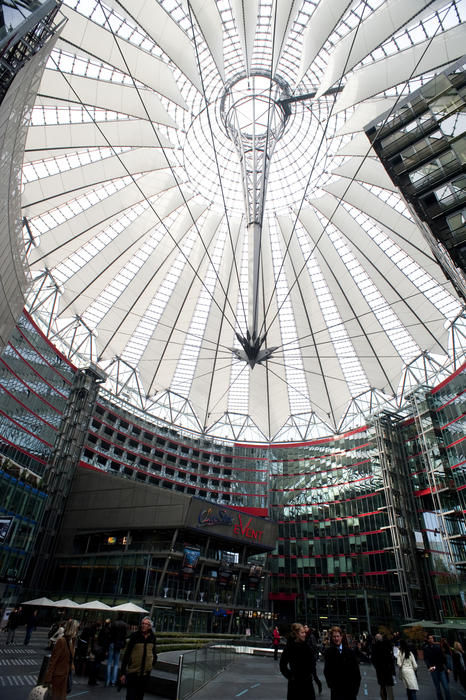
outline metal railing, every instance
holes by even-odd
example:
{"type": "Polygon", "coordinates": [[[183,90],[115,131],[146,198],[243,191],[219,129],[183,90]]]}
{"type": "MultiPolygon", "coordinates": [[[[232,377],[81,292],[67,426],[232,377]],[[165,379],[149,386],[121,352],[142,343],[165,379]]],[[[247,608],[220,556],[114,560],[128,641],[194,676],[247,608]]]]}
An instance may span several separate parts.
{"type": "Polygon", "coordinates": [[[219,673],[225,669],[232,663],[235,653],[235,646],[231,643],[226,642],[221,644],[214,643],[201,648],[197,650],[189,651],[180,655],[179,659],[177,685],[176,700],[185,700],[200,688],[210,681],[219,673]]]}

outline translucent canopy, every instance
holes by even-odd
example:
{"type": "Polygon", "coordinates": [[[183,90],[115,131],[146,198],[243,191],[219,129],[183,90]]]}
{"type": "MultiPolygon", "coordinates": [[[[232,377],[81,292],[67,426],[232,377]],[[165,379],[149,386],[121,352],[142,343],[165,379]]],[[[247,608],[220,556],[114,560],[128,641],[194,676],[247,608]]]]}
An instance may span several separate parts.
{"type": "Polygon", "coordinates": [[[55,343],[77,363],[96,362],[109,374],[108,389],[125,400],[168,421],[218,437],[254,440],[307,438],[348,429],[365,420],[365,414],[385,402],[399,405],[402,389],[448,366],[452,359],[451,328],[462,307],[400,196],[370,146],[364,126],[460,57],[465,47],[464,3],[420,0],[317,0],[65,0],[61,10],[66,19],[42,77],[31,119],[24,156],[22,202],[31,275],[30,310],[55,343]]]}

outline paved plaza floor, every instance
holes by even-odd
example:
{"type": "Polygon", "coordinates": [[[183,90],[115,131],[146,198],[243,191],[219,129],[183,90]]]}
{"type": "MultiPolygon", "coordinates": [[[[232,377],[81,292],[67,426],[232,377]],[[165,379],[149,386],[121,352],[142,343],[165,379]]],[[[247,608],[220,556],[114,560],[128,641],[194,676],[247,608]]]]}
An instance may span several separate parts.
{"type": "MultiPolygon", "coordinates": [[[[192,696],[192,700],[275,700],[286,700],[286,681],[280,673],[278,663],[271,657],[241,655],[236,656],[232,665],[192,696]]],[[[4,633],[0,638],[0,700],[26,700],[31,689],[35,684],[45,652],[46,632],[41,630],[35,632],[29,646],[25,647],[23,643],[24,632],[20,629],[14,644],[6,646],[4,633]]],[[[124,690],[120,693],[114,688],[107,688],[103,685],[88,687],[86,677],[75,677],[73,688],[68,698],[79,698],[83,700],[124,700],[126,694],[124,690]]],[[[380,700],[379,689],[376,681],[374,668],[368,664],[361,664],[362,681],[358,700],[380,700]]],[[[436,700],[434,688],[423,661],[419,665],[419,686],[418,700],[436,700]]],[[[323,683],[322,695],[316,695],[318,700],[330,700],[330,694],[323,677],[323,663],[318,662],[318,674],[323,683]]],[[[466,692],[451,679],[451,700],[466,700],[466,692]]],[[[394,700],[406,700],[406,691],[399,681],[394,688],[394,700]]],[[[146,695],[146,700],[162,700],[156,695],[146,695]]]]}

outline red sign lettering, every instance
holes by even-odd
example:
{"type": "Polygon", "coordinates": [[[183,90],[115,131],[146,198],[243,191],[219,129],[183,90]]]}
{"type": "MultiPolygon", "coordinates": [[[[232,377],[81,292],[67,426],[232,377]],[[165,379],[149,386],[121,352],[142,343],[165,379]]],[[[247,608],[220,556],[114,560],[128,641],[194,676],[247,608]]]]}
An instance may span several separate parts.
{"type": "Polygon", "coordinates": [[[254,539],[255,541],[260,542],[264,531],[252,529],[250,526],[252,519],[251,517],[248,522],[243,525],[240,513],[238,516],[239,523],[233,527],[234,534],[243,536],[250,539],[254,539]]]}

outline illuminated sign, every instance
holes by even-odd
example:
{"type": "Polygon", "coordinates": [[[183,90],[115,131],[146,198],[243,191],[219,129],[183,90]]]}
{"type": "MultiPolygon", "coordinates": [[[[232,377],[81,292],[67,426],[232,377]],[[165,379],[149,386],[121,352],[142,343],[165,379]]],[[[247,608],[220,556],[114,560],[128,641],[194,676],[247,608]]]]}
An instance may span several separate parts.
{"type": "Polygon", "coordinates": [[[233,532],[253,540],[260,542],[262,538],[263,534],[263,530],[257,530],[250,527],[252,521],[252,517],[250,517],[248,522],[243,524],[240,514],[238,512],[238,524],[233,527],[233,532]]]}
{"type": "Polygon", "coordinates": [[[232,516],[225,509],[216,509],[209,507],[200,511],[198,518],[198,525],[202,527],[224,525],[233,526],[233,533],[261,543],[264,531],[251,527],[252,517],[248,520],[243,522],[240,512],[237,515],[237,520],[236,524],[232,516]]]}
{"type": "Polygon", "coordinates": [[[199,513],[198,520],[198,524],[202,526],[215,525],[232,525],[233,521],[232,517],[224,510],[220,509],[215,513],[213,507],[208,508],[203,510],[199,513]]]}

